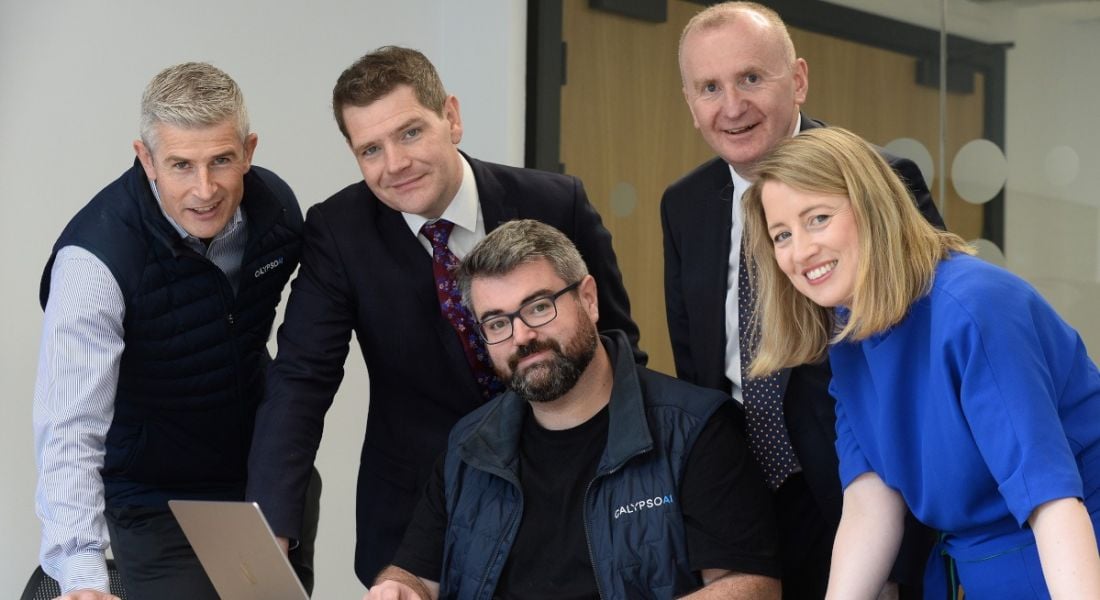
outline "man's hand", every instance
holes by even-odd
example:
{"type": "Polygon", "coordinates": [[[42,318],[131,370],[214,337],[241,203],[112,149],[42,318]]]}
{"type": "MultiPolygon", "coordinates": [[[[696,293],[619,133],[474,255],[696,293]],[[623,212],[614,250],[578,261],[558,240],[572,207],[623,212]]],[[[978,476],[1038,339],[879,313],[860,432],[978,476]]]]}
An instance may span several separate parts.
{"type": "Polygon", "coordinates": [[[85,589],[79,589],[53,599],[56,600],[122,600],[119,598],[109,593],[95,590],[85,589]]]}
{"type": "Polygon", "coordinates": [[[289,539],[285,537],[281,537],[277,536],[276,538],[277,542],[282,550],[284,554],[289,555],[289,539]]]}
{"type": "Polygon", "coordinates": [[[680,598],[683,600],[707,600],[711,599],[734,600],[781,600],[781,582],[777,579],[761,575],[734,572],[723,569],[704,569],[699,571],[705,587],[680,598]]]}
{"type": "Polygon", "coordinates": [[[439,586],[438,582],[421,579],[412,573],[393,565],[389,565],[380,572],[376,578],[373,586],[367,592],[363,600],[437,600],[439,595],[439,586]]]}
{"type": "Polygon", "coordinates": [[[379,583],[369,589],[364,597],[364,600],[428,600],[423,598],[411,587],[403,583],[392,580],[388,580],[379,583]]]}

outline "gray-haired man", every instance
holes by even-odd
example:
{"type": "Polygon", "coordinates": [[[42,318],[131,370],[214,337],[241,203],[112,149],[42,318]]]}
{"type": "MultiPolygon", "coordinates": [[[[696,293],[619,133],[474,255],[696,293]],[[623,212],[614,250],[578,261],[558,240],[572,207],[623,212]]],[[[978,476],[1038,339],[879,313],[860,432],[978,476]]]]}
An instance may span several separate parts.
{"type": "MultiPolygon", "coordinates": [[[[69,222],[54,246],[39,289],[45,315],[34,403],[36,458],[39,474],[35,505],[43,526],[40,558],[45,571],[61,582],[63,599],[110,599],[104,553],[111,544],[129,596],[139,598],[218,598],[166,505],[167,499],[242,499],[255,410],[263,391],[263,370],[270,359],[265,347],[282,289],[299,261],[302,215],[293,191],[277,175],[251,164],[258,137],[251,133],[241,91],[228,75],[206,63],[188,63],[166,68],[149,83],[142,98],[141,137],[132,144],[138,157],[132,167],[98,194],[69,222]]],[[[302,572],[311,586],[311,570],[302,572]]]]}

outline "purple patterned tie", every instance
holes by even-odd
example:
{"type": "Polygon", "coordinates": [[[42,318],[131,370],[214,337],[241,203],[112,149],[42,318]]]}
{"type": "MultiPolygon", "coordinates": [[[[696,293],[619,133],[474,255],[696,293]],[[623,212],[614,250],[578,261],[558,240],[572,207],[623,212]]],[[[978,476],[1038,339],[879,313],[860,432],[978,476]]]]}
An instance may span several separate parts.
{"type": "Polygon", "coordinates": [[[495,375],[483,341],[476,331],[476,324],[471,313],[461,304],[461,293],[453,273],[460,263],[448,246],[449,237],[454,227],[454,223],[440,219],[423,225],[420,232],[432,245],[433,271],[436,284],[436,290],[443,316],[450,322],[461,342],[469,364],[484,398],[489,399],[504,391],[504,385],[495,375]]]}
{"type": "Polygon", "coordinates": [[[738,294],[739,326],[742,379],[742,397],[746,415],[746,427],[749,446],[764,474],[766,483],[774,491],[792,474],[800,469],[799,463],[790,440],[783,413],[783,398],[778,373],[754,379],[747,378],[749,367],[754,356],[759,333],[751,327],[755,301],[754,281],[755,277],[755,266],[746,264],[745,249],[741,248],[740,257],[738,294]]]}

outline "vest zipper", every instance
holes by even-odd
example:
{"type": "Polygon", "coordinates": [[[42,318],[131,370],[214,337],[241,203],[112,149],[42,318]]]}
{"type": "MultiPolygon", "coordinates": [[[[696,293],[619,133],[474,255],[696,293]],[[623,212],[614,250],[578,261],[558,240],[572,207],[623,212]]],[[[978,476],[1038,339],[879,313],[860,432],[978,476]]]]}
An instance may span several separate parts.
{"type": "Polygon", "coordinates": [[[588,484],[585,491],[584,500],[584,510],[583,521],[586,544],[591,564],[598,595],[602,600],[605,597],[603,593],[600,581],[600,577],[596,564],[595,557],[592,546],[589,522],[589,495],[593,485],[597,480],[605,475],[609,475],[615,472],[615,468],[604,474],[597,474],[588,484]]]}
{"type": "Polygon", "coordinates": [[[643,449],[629,456],[618,465],[603,473],[598,473],[587,485],[584,496],[584,510],[583,521],[586,544],[588,551],[598,595],[601,599],[606,598],[600,584],[600,576],[592,547],[589,523],[589,496],[593,486],[600,478],[608,477],[618,471],[623,465],[637,457],[648,452],[648,449],[643,449]]]}
{"type": "MultiPolygon", "coordinates": [[[[223,302],[224,309],[226,310],[225,319],[228,325],[232,328],[235,324],[235,318],[232,311],[236,303],[237,295],[233,290],[232,285],[224,271],[223,272],[219,266],[209,259],[188,247],[186,249],[192,258],[201,262],[216,273],[216,277],[220,280],[218,284],[219,292],[223,302]]],[[[243,275],[243,271],[248,258],[247,249],[241,256],[240,272],[240,285],[243,286],[245,282],[243,275]]]]}
{"type": "MultiPolygon", "coordinates": [[[[493,554],[494,559],[491,564],[501,560],[502,549],[505,541],[510,535],[514,537],[515,532],[512,531],[516,524],[519,517],[522,513],[524,501],[521,486],[507,478],[501,477],[519,491],[518,494],[520,505],[518,510],[514,511],[511,519],[505,532],[498,541],[497,547],[493,554]]],[[[486,587],[492,567],[489,567],[484,574],[475,597],[482,597],[486,587]]],[[[495,588],[489,591],[490,597],[495,588]]],[[[497,583],[499,584],[499,573],[498,571],[497,583]]]]}

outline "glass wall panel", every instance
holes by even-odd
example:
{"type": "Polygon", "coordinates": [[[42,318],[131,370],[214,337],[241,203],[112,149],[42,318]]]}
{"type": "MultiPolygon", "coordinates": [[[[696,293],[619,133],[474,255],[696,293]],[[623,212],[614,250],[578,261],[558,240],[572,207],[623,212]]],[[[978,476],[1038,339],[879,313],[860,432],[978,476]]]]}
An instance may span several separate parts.
{"type": "MultiPolygon", "coordinates": [[[[964,94],[948,90],[943,163],[938,152],[938,121],[926,123],[924,136],[913,136],[922,143],[930,137],[937,143],[922,149],[907,139],[892,147],[900,153],[913,152],[931,159],[936,169],[935,194],[941,184],[937,176],[946,169],[948,227],[971,240],[989,233],[989,227],[973,229],[974,210],[990,209],[983,203],[1003,197],[1003,212],[998,208],[994,219],[1000,222],[1001,239],[978,241],[979,254],[1003,265],[1032,283],[1081,334],[1094,360],[1100,357],[1100,148],[1100,121],[1095,106],[1100,94],[1100,71],[1094,62],[1100,53],[1100,2],[1044,0],[912,0],[902,3],[886,0],[840,0],[834,3],[938,30],[944,23],[949,34],[1004,46],[1003,141],[988,140],[988,128],[973,129],[970,109],[958,101],[964,94]]],[[[948,77],[957,76],[950,67],[968,58],[948,50],[948,77]]]]}

